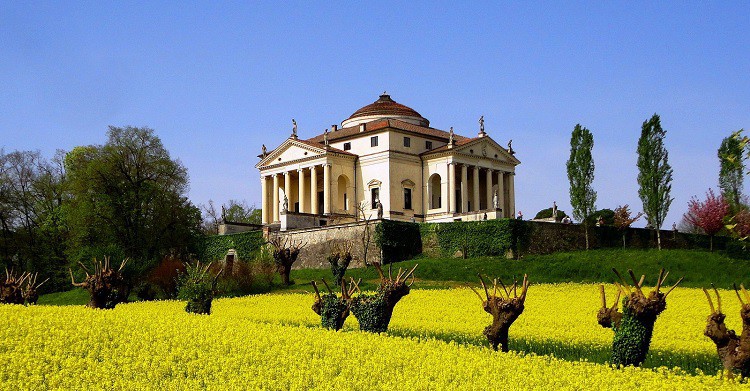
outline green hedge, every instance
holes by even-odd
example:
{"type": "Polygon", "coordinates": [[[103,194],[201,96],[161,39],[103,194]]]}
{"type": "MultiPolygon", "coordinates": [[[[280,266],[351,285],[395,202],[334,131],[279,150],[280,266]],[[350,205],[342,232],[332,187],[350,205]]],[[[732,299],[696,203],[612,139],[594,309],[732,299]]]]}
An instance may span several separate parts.
{"type": "Polygon", "coordinates": [[[203,241],[203,245],[201,250],[200,259],[205,262],[209,262],[223,259],[229,249],[235,249],[240,260],[249,261],[257,256],[265,242],[261,231],[250,231],[246,232],[224,235],[218,235],[206,236],[203,241]]]}
{"type": "Polygon", "coordinates": [[[420,223],[420,230],[424,243],[430,243],[434,248],[435,244],[440,250],[440,256],[447,257],[453,257],[457,252],[466,253],[466,257],[487,256],[504,256],[510,250],[515,250],[519,242],[526,234],[523,226],[523,222],[512,219],[464,222],[430,223],[420,223]]]}
{"type": "Polygon", "coordinates": [[[377,245],[382,249],[383,263],[388,263],[406,260],[414,257],[422,252],[422,242],[420,234],[420,225],[416,223],[392,221],[393,220],[383,220],[376,225],[374,238],[377,245]]]}

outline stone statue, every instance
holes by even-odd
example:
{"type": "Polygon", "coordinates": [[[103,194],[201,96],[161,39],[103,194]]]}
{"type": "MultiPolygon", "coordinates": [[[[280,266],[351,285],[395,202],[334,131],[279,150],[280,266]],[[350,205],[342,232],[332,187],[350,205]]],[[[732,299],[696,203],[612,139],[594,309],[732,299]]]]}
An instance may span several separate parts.
{"type": "Polygon", "coordinates": [[[324,146],[327,147],[328,147],[329,143],[328,136],[328,129],[325,129],[324,131],[323,138],[324,146]]]}
{"type": "Polygon", "coordinates": [[[512,139],[510,139],[508,143],[508,152],[512,155],[516,154],[515,153],[512,147],[512,139]]]}
{"type": "Polygon", "coordinates": [[[377,217],[378,219],[382,219],[383,217],[383,208],[382,204],[379,199],[376,199],[377,207],[377,217]]]}
{"type": "Polygon", "coordinates": [[[297,131],[298,127],[295,119],[292,119],[293,127],[292,134],[292,138],[297,139],[297,131]]]}
{"type": "Polygon", "coordinates": [[[224,205],[222,205],[221,210],[222,208],[221,217],[222,221],[225,222],[226,222],[226,210],[224,205]]]}
{"type": "Polygon", "coordinates": [[[556,201],[553,201],[552,214],[552,216],[555,222],[557,221],[557,213],[558,207],[557,209],[556,201]]]}
{"type": "Polygon", "coordinates": [[[262,156],[265,157],[268,155],[266,146],[265,145],[264,143],[262,146],[262,156]]]}
{"type": "Polygon", "coordinates": [[[480,136],[484,136],[486,133],[485,134],[484,124],[484,120],[483,115],[481,115],[479,121],[480,129],[479,134],[480,136]]]}
{"type": "Polygon", "coordinates": [[[493,195],[493,201],[492,199],[494,209],[496,210],[500,208],[499,203],[499,198],[498,191],[496,190],[493,195]]]}
{"type": "Polygon", "coordinates": [[[282,206],[282,210],[285,214],[288,210],[289,202],[288,199],[288,198],[285,194],[284,197],[282,206]]]}
{"type": "Polygon", "coordinates": [[[455,144],[454,134],[453,127],[450,127],[449,134],[449,139],[448,144],[452,146],[454,144],[455,144]]]}

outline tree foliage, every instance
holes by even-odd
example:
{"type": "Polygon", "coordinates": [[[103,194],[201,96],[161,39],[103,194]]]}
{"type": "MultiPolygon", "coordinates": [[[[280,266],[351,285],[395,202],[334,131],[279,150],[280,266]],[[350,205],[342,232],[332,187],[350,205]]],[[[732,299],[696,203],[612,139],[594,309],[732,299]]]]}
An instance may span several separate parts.
{"type": "Polygon", "coordinates": [[[691,226],[698,228],[711,237],[711,248],[712,246],[712,237],[724,228],[724,220],[727,216],[729,212],[729,204],[722,195],[716,196],[711,188],[706,195],[705,201],[701,201],[694,197],[688,202],[688,210],[683,217],[691,226]]]}
{"type": "Polygon", "coordinates": [[[743,146],[740,137],[742,130],[723,139],[717,153],[720,162],[719,181],[722,196],[736,209],[740,204],[742,193],[744,174],[744,161],[743,146]]]}
{"type": "Polygon", "coordinates": [[[588,129],[577,124],[572,132],[570,144],[571,144],[570,156],[567,162],[567,171],[570,184],[570,197],[572,209],[572,213],[575,219],[582,221],[586,232],[586,248],[589,248],[587,224],[585,218],[592,214],[596,208],[595,203],[598,196],[591,186],[594,179],[594,164],[592,154],[594,142],[592,133],[588,129]]]}
{"type": "Polygon", "coordinates": [[[639,196],[643,204],[643,210],[649,225],[655,228],[657,233],[657,247],[661,249],[660,229],[668,212],[673,199],[670,195],[673,170],[668,162],[668,153],[664,145],[664,139],[666,135],[666,131],[662,129],[659,116],[655,114],[648,120],[643,122],[641,133],[638,143],[637,151],[638,155],[637,166],[639,170],[638,178],[639,190],[639,196]]]}
{"type": "Polygon", "coordinates": [[[187,253],[195,249],[200,221],[200,211],[190,203],[186,196],[188,185],[187,171],[178,160],[173,160],[152,129],[129,127],[123,128],[109,127],[107,144],[74,148],[65,158],[65,166],[69,175],[69,189],[71,197],[67,217],[72,232],[69,245],[72,258],[76,260],[89,252],[114,245],[126,256],[131,258],[135,271],[142,271],[156,264],[157,260],[170,252],[187,253]]]}

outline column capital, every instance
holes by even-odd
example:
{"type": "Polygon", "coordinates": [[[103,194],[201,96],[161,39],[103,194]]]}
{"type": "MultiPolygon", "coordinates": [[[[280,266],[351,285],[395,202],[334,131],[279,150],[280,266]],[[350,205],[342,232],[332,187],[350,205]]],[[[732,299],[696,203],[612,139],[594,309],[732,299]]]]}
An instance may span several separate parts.
{"type": "Polygon", "coordinates": [[[302,172],[303,172],[305,168],[298,168],[296,171],[301,173],[302,172]]]}
{"type": "Polygon", "coordinates": [[[283,174],[284,176],[288,176],[291,172],[292,171],[287,171],[283,172],[283,174]]]}

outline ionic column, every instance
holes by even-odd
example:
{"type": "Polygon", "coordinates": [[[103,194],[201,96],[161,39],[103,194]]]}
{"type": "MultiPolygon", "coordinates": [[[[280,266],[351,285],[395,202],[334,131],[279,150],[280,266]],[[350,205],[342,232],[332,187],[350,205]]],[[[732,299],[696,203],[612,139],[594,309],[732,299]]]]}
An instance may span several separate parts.
{"type": "Polygon", "coordinates": [[[324,165],[324,182],[323,186],[324,196],[324,214],[331,214],[330,195],[330,184],[331,168],[331,164],[328,163],[324,165]]]}
{"type": "Polygon", "coordinates": [[[269,224],[269,209],[267,193],[267,179],[265,176],[261,176],[261,206],[262,210],[261,214],[262,216],[262,224],[269,224]]]}
{"type": "Polygon", "coordinates": [[[479,186],[479,167],[474,165],[473,170],[473,203],[474,207],[473,210],[476,211],[480,210],[480,204],[479,206],[480,201],[479,186]]]}
{"type": "Polygon", "coordinates": [[[497,175],[498,191],[498,206],[503,209],[502,214],[503,217],[514,217],[507,215],[507,211],[505,207],[504,186],[504,172],[498,171],[497,175]]]}
{"type": "Polygon", "coordinates": [[[492,209],[493,207],[492,200],[493,202],[492,185],[492,170],[488,168],[486,171],[486,208],[484,209],[492,209]]]}
{"type": "Polygon", "coordinates": [[[291,181],[291,172],[287,171],[288,172],[284,172],[284,186],[285,196],[287,197],[288,203],[288,208],[291,209],[293,208],[293,202],[291,198],[291,186],[292,188],[291,181]]]}
{"type": "Polygon", "coordinates": [[[509,193],[508,198],[509,196],[509,211],[510,217],[514,217],[515,215],[515,199],[514,180],[515,174],[516,173],[513,172],[509,173],[509,184],[508,182],[509,193]]]}
{"type": "Polygon", "coordinates": [[[468,206],[469,202],[468,197],[468,192],[467,185],[468,179],[467,166],[464,164],[462,164],[461,171],[461,184],[460,190],[461,194],[462,208],[461,212],[464,213],[468,212],[468,206]]]}
{"type": "Polygon", "coordinates": [[[279,216],[279,174],[273,174],[273,189],[272,187],[273,195],[272,193],[273,207],[272,205],[273,214],[271,219],[273,222],[280,221],[279,216]]]}
{"type": "Polygon", "coordinates": [[[318,214],[319,210],[317,198],[317,166],[310,167],[311,177],[310,191],[311,211],[312,214],[318,214]]]}
{"type": "Polygon", "coordinates": [[[305,190],[305,180],[304,169],[298,169],[298,191],[299,213],[306,213],[307,210],[305,200],[304,194],[305,190]]]}

